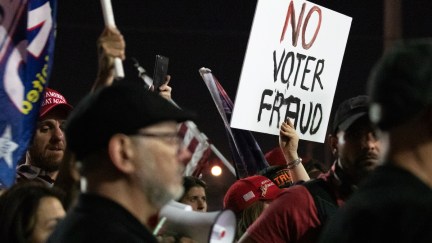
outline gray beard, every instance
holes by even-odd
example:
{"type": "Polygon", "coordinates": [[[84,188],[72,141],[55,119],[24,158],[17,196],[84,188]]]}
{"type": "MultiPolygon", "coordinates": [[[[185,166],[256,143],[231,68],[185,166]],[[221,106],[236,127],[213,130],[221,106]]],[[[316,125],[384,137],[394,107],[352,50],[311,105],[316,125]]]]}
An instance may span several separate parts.
{"type": "Polygon", "coordinates": [[[175,192],[170,191],[170,190],[165,188],[161,188],[160,184],[154,181],[149,183],[145,183],[145,192],[147,196],[150,203],[156,207],[160,209],[170,201],[173,200],[180,198],[184,191],[183,186],[178,187],[180,189],[175,192]]]}

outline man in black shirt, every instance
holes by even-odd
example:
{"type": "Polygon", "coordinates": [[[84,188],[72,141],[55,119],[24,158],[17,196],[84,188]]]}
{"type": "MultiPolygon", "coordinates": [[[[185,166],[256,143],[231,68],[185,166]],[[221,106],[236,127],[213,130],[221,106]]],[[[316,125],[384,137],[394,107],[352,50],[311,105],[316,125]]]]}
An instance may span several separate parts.
{"type": "Polygon", "coordinates": [[[387,148],[383,165],[375,170],[349,201],[345,204],[328,225],[321,237],[321,242],[432,242],[432,122],[432,39],[407,41],[402,42],[384,56],[375,68],[372,73],[369,85],[369,94],[371,98],[371,103],[369,111],[371,121],[382,131],[382,139],[383,147],[387,148]]]}
{"type": "Polygon", "coordinates": [[[87,191],[81,194],[76,205],[68,214],[64,221],[60,223],[48,242],[158,242],[150,232],[151,228],[149,221],[168,201],[181,197],[183,190],[182,181],[183,161],[190,158],[190,153],[180,146],[177,130],[177,123],[191,118],[190,114],[176,107],[156,93],[144,90],[143,84],[133,84],[124,80],[119,83],[102,89],[86,97],[71,114],[66,126],[66,136],[68,148],[74,155],[80,166],[82,176],[87,183],[87,191]]]}

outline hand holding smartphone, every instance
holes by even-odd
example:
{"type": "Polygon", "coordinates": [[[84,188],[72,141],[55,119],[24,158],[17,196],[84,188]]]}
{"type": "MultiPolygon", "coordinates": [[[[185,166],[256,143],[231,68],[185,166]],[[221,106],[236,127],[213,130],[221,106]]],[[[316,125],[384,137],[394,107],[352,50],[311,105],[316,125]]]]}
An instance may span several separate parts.
{"type": "Polygon", "coordinates": [[[153,82],[154,90],[157,91],[159,90],[159,87],[165,83],[165,78],[167,74],[168,66],[169,62],[169,58],[161,55],[156,55],[155,65],[153,78],[153,82]]]}

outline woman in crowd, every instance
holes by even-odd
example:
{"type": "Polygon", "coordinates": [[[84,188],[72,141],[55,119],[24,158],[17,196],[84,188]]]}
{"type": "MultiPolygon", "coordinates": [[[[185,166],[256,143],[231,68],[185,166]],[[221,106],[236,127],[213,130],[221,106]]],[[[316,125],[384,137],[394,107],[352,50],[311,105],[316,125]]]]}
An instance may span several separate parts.
{"type": "Polygon", "coordinates": [[[38,182],[30,181],[14,185],[0,196],[0,238],[2,242],[19,243],[44,243],[52,232],[58,223],[65,215],[65,211],[62,202],[62,194],[53,188],[49,188],[38,182]]]}

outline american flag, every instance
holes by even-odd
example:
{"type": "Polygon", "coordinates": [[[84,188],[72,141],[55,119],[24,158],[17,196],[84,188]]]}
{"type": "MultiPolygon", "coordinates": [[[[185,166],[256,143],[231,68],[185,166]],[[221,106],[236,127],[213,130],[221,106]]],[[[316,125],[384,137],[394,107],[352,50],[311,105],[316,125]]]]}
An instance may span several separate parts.
{"type": "Polygon", "coordinates": [[[192,154],[192,158],[185,166],[184,176],[191,176],[199,177],[209,158],[211,154],[211,145],[206,136],[198,130],[197,126],[192,121],[187,121],[180,124],[179,129],[179,134],[182,139],[182,145],[188,149],[192,154]]]}
{"type": "Polygon", "coordinates": [[[250,131],[231,128],[229,122],[232,113],[233,103],[225,91],[222,86],[211,72],[211,70],[206,68],[201,68],[200,73],[209,90],[212,97],[224,123],[227,132],[235,166],[237,177],[242,178],[257,174],[257,172],[269,166],[258,144],[250,131]]]}
{"type": "Polygon", "coordinates": [[[34,130],[44,90],[48,82],[53,59],[54,47],[54,33],[56,21],[56,0],[18,0],[10,1],[0,0],[1,22],[0,29],[0,187],[10,187],[15,181],[15,169],[18,161],[23,157],[34,130]]]}

